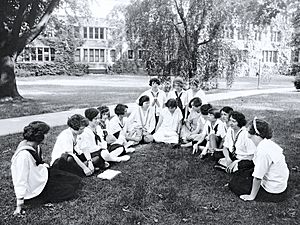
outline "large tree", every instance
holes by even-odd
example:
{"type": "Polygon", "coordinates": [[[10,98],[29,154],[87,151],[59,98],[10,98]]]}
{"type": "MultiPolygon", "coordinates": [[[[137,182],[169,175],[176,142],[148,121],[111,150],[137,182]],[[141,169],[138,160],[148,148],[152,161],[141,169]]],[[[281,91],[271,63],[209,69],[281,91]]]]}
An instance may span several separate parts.
{"type": "Polygon", "coordinates": [[[2,0],[0,10],[0,99],[5,97],[22,98],[19,93],[17,88],[14,69],[16,60],[18,56],[26,46],[39,36],[41,32],[45,29],[50,17],[54,10],[60,6],[65,7],[67,6],[71,11],[81,10],[85,7],[78,7],[81,1],[71,0],[66,0],[62,1],[58,0],[2,0]]]}
{"type": "MultiPolygon", "coordinates": [[[[161,75],[161,71],[165,71],[171,67],[175,68],[175,74],[190,78],[199,75],[199,69],[207,74],[202,74],[207,80],[207,75],[215,76],[216,66],[220,65],[219,58],[220,52],[230,49],[225,44],[225,48],[221,43],[221,39],[224,26],[229,25],[234,25],[238,21],[245,26],[251,23],[259,26],[263,26],[270,23],[272,19],[279,13],[284,4],[282,0],[267,0],[263,1],[255,0],[161,0],[135,0],[127,9],[126,20],[127,36],[132,48],[145,48],[149,53],[145,60],[150,62],[155,61],[153,67],[157,69],[156,74],[161,75]],[[171,57],[166,61],[167,56],[164,52],[168,52],[171,57]]],[[[227,54],[226,62],[234,63],[235,60],[232,54],[227,54]]],[[[227,68],[232,71],[232,66],[227,68]]]]}

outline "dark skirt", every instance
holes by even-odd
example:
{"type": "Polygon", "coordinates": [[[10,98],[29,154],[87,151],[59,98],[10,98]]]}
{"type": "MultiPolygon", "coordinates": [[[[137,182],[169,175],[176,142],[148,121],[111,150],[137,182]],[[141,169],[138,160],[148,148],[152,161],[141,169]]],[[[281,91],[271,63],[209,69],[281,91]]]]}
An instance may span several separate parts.
{"type": "MultiPolygon", "coordinates": [[[[253,176],[252,176],[254,169],[254,165],[252,161],[248,160],[243,160],[239,162],[238,167],[238,171],[234,172],[232,178],[229,183],[229,187],[233,193],[234,193],[238,196],[246,194],[248,195],[251,193],[253,180],[253,176]]],[[[262,186],[261,186],[259,190],[255,199],[255,201],[268,202],[279,202],[283,201],[288,198],[287,197],[287,190],[281,193],[276,194],[267,192],[262,186]]]]}
{"type": "Polygon", "coordinates": [[[52,165],[52,169],[53,168],[60,170],[66,171],[70,173],[74,174],[80,177],[85,177],[85,174],[81,167],[77,164],[73,157],[67,153],[63,153],[60,158],[56,159],[52,165]]]}
{"type": "Polygon", "coordinates": [[[123,148],[123,152],[118,156],[121,156],[126,155],[125,147],[123,145],[119,144],[108,144],[107,148],[109,152],[111,152],[117,149],[117,148],[121,148],[119,147],[123,148]]]}
{"type": "Polygon", "coordinates": [[[36,205],[38,204],[53,203],[59,202],[71,199],[77,197],[77,191],[81,183],[81,178],[71,173],[53,168],[49,168],[48,171],[48,180],[45,187],[41,193],[38,196],[28,200],[25,200],[25,204],[36,205]]]}

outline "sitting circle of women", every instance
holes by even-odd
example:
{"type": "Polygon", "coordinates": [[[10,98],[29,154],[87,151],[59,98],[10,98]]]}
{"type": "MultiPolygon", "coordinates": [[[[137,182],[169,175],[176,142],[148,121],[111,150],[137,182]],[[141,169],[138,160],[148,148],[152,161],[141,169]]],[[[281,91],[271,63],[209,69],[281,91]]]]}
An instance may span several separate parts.
{"type": "Polygon", "coordinates": [[[248,123],[244,114],[234,110],[229,106],[218,109],[207,102],[205,93],[201,88],[201,82],[197,79],[193,79],[190,83],[190,89],[185,90],[185,84],[182,78],[174,78],[172,91],[164,92],[167,87],[161,86],[159,78],[151,78],[149,82],[150,88],[141,94],[136,101],[137,105],[128,117],[128,106],[118,103],[114,109],[115,116],[111,117],[109,107],[103,105],[97,108],[86,109],[84,115],[76,114],[67,119],[68,127],[57,136],[51,155],[50,165],[44,162],[40,145],[45,139],[50,129],[49,125],[41,121],[34,121],[24,127],[23,136],[24,140],[19,143],[11,160],[11,171],[16,200],[15,216],[24,213],[24,204],[38,204],[53,203],[71,199],[76,196],[83,177],[92,175],[98,171],[102,171],[110,167],[111,162],[115,163],[129,161],[131,153],[135,152],[135,146],[154,142],[167,144],[172,148],[190,149],[192,154],[199,154],[200,159],[209,158],[216,161],[214,168],[231,174],[229,185],[230,190],[246,202],[251,200],[279,202],[287,199],[287,188],[289,173],[282,148],[272,140],[272,128],[266,120],[255,118],[248,123]]]}

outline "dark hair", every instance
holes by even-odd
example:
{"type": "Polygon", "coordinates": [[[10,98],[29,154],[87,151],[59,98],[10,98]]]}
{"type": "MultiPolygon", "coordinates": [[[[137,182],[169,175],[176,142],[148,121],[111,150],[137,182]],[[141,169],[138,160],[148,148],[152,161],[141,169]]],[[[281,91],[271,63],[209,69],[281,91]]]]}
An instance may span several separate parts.
{"type": "Polygon", "coordinates": [[[176,108],[178,105],[175,99],[172,98],[168,100],[165,105],[167,106],[165,107],[172,108],[176,108]]]}
{"type": "Polygon", "coordinates": [[[95,108],[88,108],[90,109],[86,109],[85,112],[85,117],[90,121],[92,121],[99,113],[99,111],[95,108]]]}
{"type": "Polygon", "coordinates": [[[97,108],[98,109],[100,113],[100,117],[102,120],[102,116],[106,113],[109,113],[109,118],[110,116],[110,111],[108,106],[104,105],[97,108]]]}
{"type": "Polygon", "coordinates": [[[200,83],[199,79],[195,78],[190,82],[191,85],[195,85],[195,86],[199,87],[200,83]]]}
{"type": "Polygon", "coordinates": [[[202,101],[199,97],[195,97],[191,99],[188,106],[190,107],[188,108],[192,108],[192,106],[198,107],[202,105],[202,101]]]}
{"type": "Polygon", "coordinates": [[[149,81],[149,86],[152,86],[153,83],[158,83],[156,84],[160,85],[160,80],[157,78],[151,78],[149,81]]]}
{"type": "Polygon", "coordinates": [[[126,114],[125,113],[125,110],[129,107],[127,105],[121,104],[117,104],[117,105],[114,110],[114,111],[117,116],[122,115],[126,114]]]}
{"type": "Polygon", "coordinates": [[[221,113],[222,111],[228,113],[226,114],[230,114],[233,110],[234,109],[228,106],[224,106],[220,111],[221,113]]]}
{"type": "Polygon", "coordinates": [[[45,136],[49,131],[50,130],[50,126],[47,124],[41,121],[33,121],[28,125],[24,127],[23,136],[25,140],[29,141],[33,141],[39,143],[40,143],[44,140],[45,136]]]}
{"type": "Polygon", "coordinates": [[[208,115],[208,110],[212,108],[212,105],[208,103],[206,104],[201,105],[200,110],[202,115],[208,115]]]}
{"type": "Polygon", "coordinates": [[[79,127],[84,127],[88,126],[89,123],[87,119],[81,115],[79,114],[76,114],[72,115],[69,119],[68,117],[67,125],[71,128],[77,131],[81,128],[79,127]]]}
{"type": "Polygon", "coordinates": [[[232,111],[229,116],[229,120],[231,117],[237,121],[238,125],[239,128],[240,126],[240,128],[246,125],[247,123],[247,122],[245,118],[244,114],[241,113],[237,111],[232,111]]]}
{"type": "Polygon", "coordinates": [[[215,108],[212,108],[208,110],[208,114],[210,114],[215,115],[213,116],[217,119],[221,117],[221,114],[219,110],[215,108]]]}
{"type": "Polygon", "coordinates": [[[255,119],[250,122],[248,126],[249,126],[248,132],[252,135],[256,135],[259,136],[264,139],[264,138],[268,139],[272,138],[273,134],[272,128],[270,127],[269,123],[263,120],[254,118],[255,119]],[[256,128],[259,133],[257,133],[254,127],[254,121],[256,125],[256,128]]]}
{"type": "Polygon", "coordinates": [[[144,95],[139,98],[139,102],[138,105],[141,106],[142,106],[144,102],[146,102],[150,101],[150,100],[149,96],[145,95],[144,95]]]}

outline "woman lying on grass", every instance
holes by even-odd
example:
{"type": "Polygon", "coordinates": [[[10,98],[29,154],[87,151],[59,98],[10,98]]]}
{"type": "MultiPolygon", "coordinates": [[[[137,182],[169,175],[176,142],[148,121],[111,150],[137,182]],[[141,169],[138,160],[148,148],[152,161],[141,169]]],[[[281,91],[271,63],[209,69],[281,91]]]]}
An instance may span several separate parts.
{"type": "Polygon", "coordinates": [[[252,174],[249,174],[251,178],[248,183],[243,183],[246,185],[241,185],[240,179],[246,179],[242,177],[232,180],[235,182],[230,182],[229,186],[233,192],[240,196],[241,199],[245,201],[249,201],[253,200],[269,202],[279,202],[285,200],[287,197],[287,184],[289,175],[289,171],[283,153],[283,149],[270,139],[272,136],[272,131],[269,125],[266,121],[254,118],[254,119],[248,128],[249,137],[257,147],[253,161],[254,163],[254,170],[252,174]]]}
{"type": "Polygon", "coordinates": [[[57,202],[70,199],[74,197],[80,183],[80,177],[67,172],[55,169],[50,167],[45,163],[43,162],[41,148],[40,150],[40,145],[43,141],[50,128],[46,123],[38,121],[34,121],[24,128],[23,136],[24,140],[20,142],[15,153],[14,154],[11,161],[12,162],[11,167],[12,179],[17,200],[14,215],[25,214],[22,209],[24,204],[42,204],[52,202],[57,202]]]}

